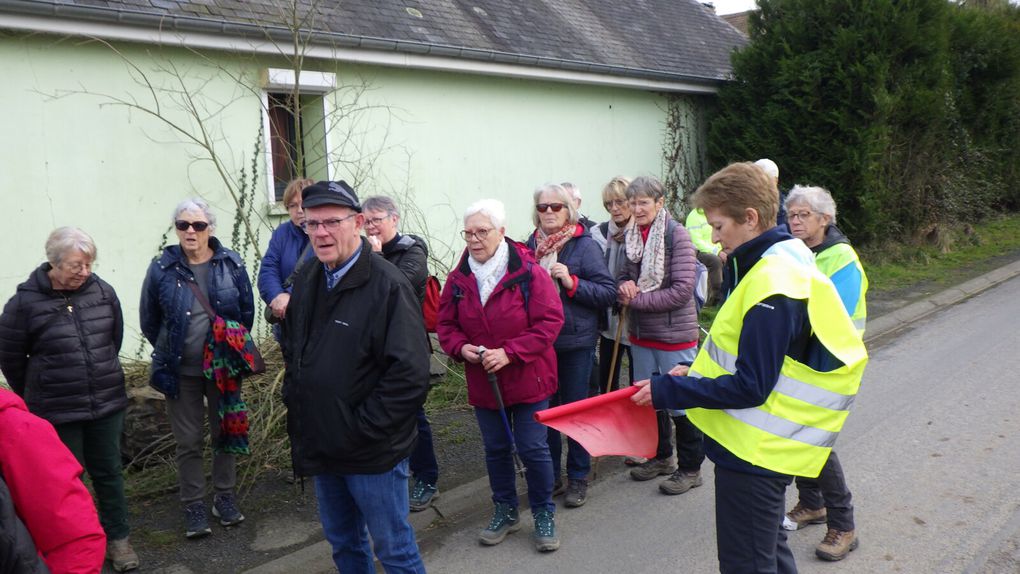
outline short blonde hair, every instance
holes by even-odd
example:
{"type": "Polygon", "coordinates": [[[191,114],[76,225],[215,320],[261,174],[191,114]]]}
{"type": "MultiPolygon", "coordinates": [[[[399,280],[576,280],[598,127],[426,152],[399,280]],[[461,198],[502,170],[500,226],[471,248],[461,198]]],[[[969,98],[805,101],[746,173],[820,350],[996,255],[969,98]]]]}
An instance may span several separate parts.
{"type": "Polygon", "coordinates": [[[602,193],[602,199],[604,204],[615,199],[627,200],[626,191],[630,184],[630,180],[622,176],[616,176],[609,181],[603,188],[602,193]]]}
{"type": "MultiPolygon", "coordinates": [[[[578,211],[574,204],[572,194],[561,185],[551,184],[545,184],[535,189],[533,196],[533,203],[537,206],[543,193],[551,193],[558,202],[564,204],[568,210],[568,223],[576,224],[579,219],[578,211]]],[[[533,218],[533,224],[537,229],[540,225],[540,221],[537,209],[532,212],[533,218]]]]}

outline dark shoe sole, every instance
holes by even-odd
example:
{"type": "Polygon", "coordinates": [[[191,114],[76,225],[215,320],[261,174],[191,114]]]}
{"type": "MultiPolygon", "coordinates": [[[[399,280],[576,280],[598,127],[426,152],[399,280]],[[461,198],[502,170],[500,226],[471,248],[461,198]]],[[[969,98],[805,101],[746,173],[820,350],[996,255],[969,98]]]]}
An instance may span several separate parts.
{"type": "Polygon", "coordinates": [[[418,512],[423,511],[427,509],[432,506],[433,502],[439,498],[439,491],[437,490],[430,498],[427,502],[423,503],[417,503],[411,502],[409,505],[409,510],[412,512],[418,512]]]}
{"type": "Polygon", "coordinates": [[[833,562],[835,561],[839,561],[847,557],[849,553],[856,549],[859,545],[859,538],[855,538],[845,553],[837,555],[824,552],[816,548],[816,556],[820,559],[833,562]]]}
{"type": "Polygon", "coordinates": [[[486,538],[482,536],[479,537],[479,542],[483,545],[492,546],[497,545],[503,542],[508,534],[516,532],[521,529],[522,523],[519,519],[517,522],[511,525],[497,537],[490,538],[486,538]]]}

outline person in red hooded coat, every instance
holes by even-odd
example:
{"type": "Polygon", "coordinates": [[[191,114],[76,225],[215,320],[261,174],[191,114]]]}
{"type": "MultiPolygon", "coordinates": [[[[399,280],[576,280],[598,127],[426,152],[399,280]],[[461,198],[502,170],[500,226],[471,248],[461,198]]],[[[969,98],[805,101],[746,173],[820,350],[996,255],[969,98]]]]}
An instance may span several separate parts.
{"type": "Polygon", "coordinates": [[[0,563],[11,567],[13,572],[45,572],[33,558],[41,559],[52,574],[87,574],[100,572],[105,558],[106,540],[91,496],[80,479],[83,469],[57,435],[51,424],[29,412],[23,400],[11,391],[0,389],[0,476],[10,498],[0,495],[0,548],[4,557],[0,563]],[[27,530],[31,540],[18,535],[27,530]],[[32,545],[38,555],[32,556],[32,545]],[[9,512],[12,506],[16,516],[9,512]]]}

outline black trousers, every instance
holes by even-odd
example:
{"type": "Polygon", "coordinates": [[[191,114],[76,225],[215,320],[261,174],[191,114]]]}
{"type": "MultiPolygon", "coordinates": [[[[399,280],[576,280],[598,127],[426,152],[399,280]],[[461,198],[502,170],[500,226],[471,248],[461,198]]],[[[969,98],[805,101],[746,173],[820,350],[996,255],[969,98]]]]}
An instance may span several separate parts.
{"type": "Polygon", "coordinates": [[[799,501],[802,506],[811,509],[819,509],[824,506],[827,510],[827,527],[842,531],[849,531],[855,529],[852,500],[852,495],[847,486],[843,470],[835,451],[832,451],[819,476],[815,479],[802,477],[796,477],[796,483],[799,493],[799,501]]]}
{"type": "Polygon", "coordinates": [[[704,449],[704,435],[697,427],[692,424],[686,416],[671,417],[666,411],[656,411],[659,438],[657,446],[656,459],[667,459],[672,453],[671,435],[675,434],[678,468],[683,471],[692,472],[699,471],[705,458],[704,449]]]}
{"type": "Polygon", "coordinates": [[[785,509],[785,491],[792,478],[788,476],[764,476],[734,471],[716,465],[715,476],[716,516],[719,569],[722,574],[793,574],[797,571],[793,555],[787,544],[786,532],[781,527],[785,509]]]}

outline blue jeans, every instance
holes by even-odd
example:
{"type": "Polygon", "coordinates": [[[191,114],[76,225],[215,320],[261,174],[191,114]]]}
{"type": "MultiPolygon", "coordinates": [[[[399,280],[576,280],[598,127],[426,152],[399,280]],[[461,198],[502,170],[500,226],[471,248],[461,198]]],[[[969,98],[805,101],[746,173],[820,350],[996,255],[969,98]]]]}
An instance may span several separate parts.
{"type": "Polygon", "coordinates": [[[425,573],[425,568],[419,554],[414,531],[408,521],[408,463],[406,458],[389,471],[380,474],[318,475],[314,477],[320,517],[326,538],[332,546],[334,562],[340,572],[358,574],[374,574],[376,570],[372,558],[373,550],[387,573],[425,573]],[[372,549],[369,544],[369,533],[372,538],[372,549]]]}
{"type": "MultiPolygon", "coordinates": [[[[594,347],[580,349],[560,350],[556,351],[558,368],[558,389],[550,399],[550,407],[566,404],[587,398],[594,351],[594,347]]],[[[590,455],[581,445],[568,437],[567,470],[568,479],[586,479],[590,470],[590,455]]],[[[552,459],[554,479],[561,475],[561,463],[562,443],[559,431],[549,428],[547,432],[549,448],[552,459]]]]}
{"type": "Polygon", "coordinates": [[[410,468],[413,477],[417,480],[421,480],[431,485],[435,486],[438,480],[439,472],[438,464],[435,454],[431,427],[423,407],[417,413],[417,427],[418,435],[417,442],[409,458],[410,468]]]}
{"type": "MultiPolygon", "coordinates": [[[[544,425],[534,420],[535,412],[548,408],[548,399],[536,403],[511,405],[506,410],[519,454],[526,469],[525,477],[527,482],[529,503],[533,513],[544,510],[555,512],[555,506],[552,500],[553,478],[552,463],[544,425]]],[[[515,470],[511,452],[511,443],[499,410],[475,407],[475,411],[484,445],[486,458],[486,465],[491,489],[493,493],[492,500],[496,503],[506,503],[516,508],[518,504],[515,470]]]]}

